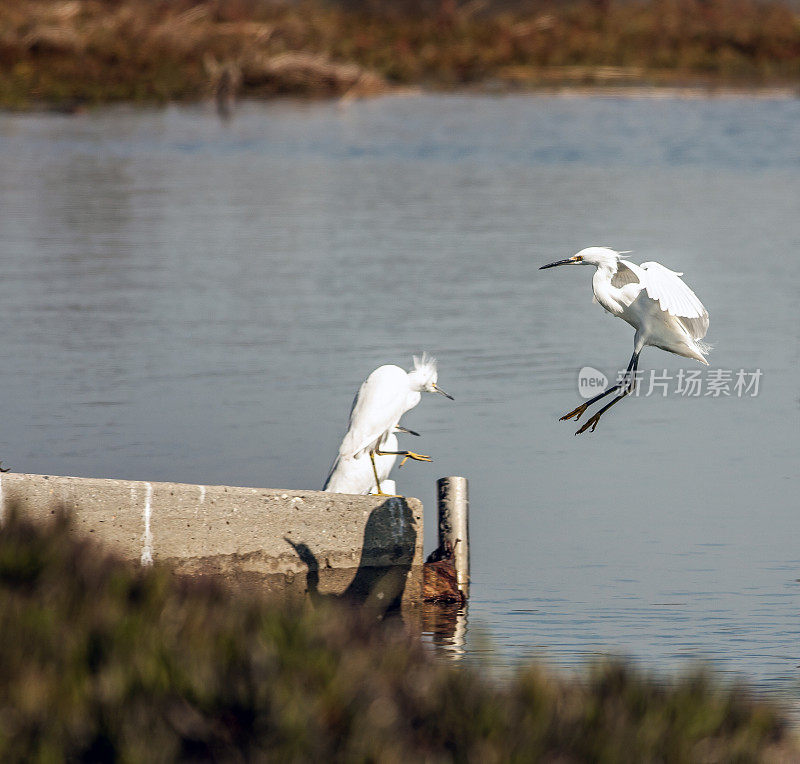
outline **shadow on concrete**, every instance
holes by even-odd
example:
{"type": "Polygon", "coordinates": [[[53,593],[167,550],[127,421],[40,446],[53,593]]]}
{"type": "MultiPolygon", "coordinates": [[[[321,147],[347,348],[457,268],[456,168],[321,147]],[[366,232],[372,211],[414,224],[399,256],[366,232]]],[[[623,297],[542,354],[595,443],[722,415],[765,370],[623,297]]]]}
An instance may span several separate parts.
{"type": "Polygon", "coordinates": [[[371,512],[365,527],[360,560],[354,576],[344,592],[337,594],[322,593],[319,587],[325,588],[326,568],[320,569],[319,562],[311,549],[304,543],[284,538],[293,548],[307,568],[306,587],[312,602],[336,601],[349,603],[373,610],[379,615],[399,612],[409,572],[413,561],[417,539],[417,531],[412,512],[403,498],[389,498],[371,512]]]}

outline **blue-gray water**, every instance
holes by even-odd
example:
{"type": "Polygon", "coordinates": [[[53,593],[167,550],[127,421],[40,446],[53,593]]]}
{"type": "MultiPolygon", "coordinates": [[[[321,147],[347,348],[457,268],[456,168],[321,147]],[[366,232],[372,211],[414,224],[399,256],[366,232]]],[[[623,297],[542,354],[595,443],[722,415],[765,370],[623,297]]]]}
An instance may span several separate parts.
{"type": "MultiPolygon", "coordinates": [[[[409,365],[412,353],[425,349],[440,358],[440,384],[457,398],[426,397],[404,422],[424,434],[413,446],[435,457],[434,465],[410,464],[396,475],[400,490],[425,501],[427,549],[435,545],[434,480],[457,473],[471,479],[472,593],[463,649],[501,669],[531,651],[573,668],[598,650],[626,654],[667,672],[698,656],[763,686],[797,694],[800,671],[800,506],[797,500],[798,422],[798,257],[800,247],[800,100],[430,96],[373,100],[340,108],[331,103],[244,105],[228,124],[204,107],[143,111],[118,109],[75,116],[0,115],[0,388],[4,405],[0,457],[17,471],[278,487],[320,488],[341,436],[354,391],[368,372],[385,362],[409,365]],[[628,362],[633,331],[592,303],[589,268],[536,269],[590,244],[606,244],[681,270],[711,312],[712,368],[763,370],[758,397],[642,397],[621,402],[589,436],[557,417],[577,404],[577,369],[588,364],[611,374],[628,362]]],[[[648,348],[640,368],[700,368],[648,348]]]]}

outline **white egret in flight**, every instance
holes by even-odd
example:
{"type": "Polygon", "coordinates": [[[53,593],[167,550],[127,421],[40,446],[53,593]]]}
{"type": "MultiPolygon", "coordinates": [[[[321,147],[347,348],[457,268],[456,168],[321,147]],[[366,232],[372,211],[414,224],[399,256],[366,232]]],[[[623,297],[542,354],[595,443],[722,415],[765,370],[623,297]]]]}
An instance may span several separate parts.
{"type": "Polygon", "coordinates": [[[601,247],[590,247],[582,250],[572,257],[545,265],[541,269],[564,265],[592,265],[597,268],[591,281],[595,299],[607,312],[622,319],[635,328],[634,349],[624,379],[563,416],[560,420],[579,419],[590,405],[615,392],[617,396],[586,421],[576,434],[595,429],[601,416],[616,403],[635,389],[639,355],[644,347],[650,345],[681,356],[694,359],[708,366],[705,356],[712,348],[702,341],[709,327],[709,313],[694,293],[679,277],[684,274],[671,270],[656,262],[648,262],[637,265],[623,258],[624,253],[601,247]]]}
{"type": "Polygon", "coordinates": [[[385,443],[397,426],[402,415],[420,402],[422,392],[438,392],[453,400],[451,396],[437,386],[438,376],[436,360],[423,353],[422,357],[413,356],[414,369],[408,372],[395,365],[384,365],[373,371],[362,384],[354,400],[351,410],[348,428],[340,447],[337,459],[326,482],[326,489],[337,468],[338,462],[367,454],[370,460],[378,494],[385,495],[380,489],[381,480],[375,462],[375,457],[386,455],[405,456],[403,460],[432,461],[430,457],[410,451],[391,449],[385,443]]]}

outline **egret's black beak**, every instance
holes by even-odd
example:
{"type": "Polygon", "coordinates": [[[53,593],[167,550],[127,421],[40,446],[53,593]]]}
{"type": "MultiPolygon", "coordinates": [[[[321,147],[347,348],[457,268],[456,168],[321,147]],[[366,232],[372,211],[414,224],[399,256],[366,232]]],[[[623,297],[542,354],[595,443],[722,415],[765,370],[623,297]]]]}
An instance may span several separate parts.
{"type": "Polygon", "coordinates": [[[539,269],[546,269],[558,266],[570,264],[576,264],[580,261],[575,257],[564,259],[547,264],[540,267],[539,269]]]}
{"type": "Polygon", "coordinates": [[[436,385],[433,385],[435,391],[443,395],[449,399],[454,400],[453,396],[450,395],[436,385]]]}

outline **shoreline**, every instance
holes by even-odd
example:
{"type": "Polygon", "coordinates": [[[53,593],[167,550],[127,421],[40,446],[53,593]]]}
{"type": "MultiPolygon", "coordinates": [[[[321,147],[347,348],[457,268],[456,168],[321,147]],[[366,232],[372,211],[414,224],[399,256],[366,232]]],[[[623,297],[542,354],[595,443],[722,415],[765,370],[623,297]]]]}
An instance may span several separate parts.
{"type": "MultiPolygon", "coordinates": [[[[225,108],[229,115],[244,106],[283,104],[314,105],[318,104],[348,106],[351,102],[413,97],[438,98],[504,98],[513,97],[536,98],[603,98],[625,100],[768,100],[792,101],[800,99],[800,84],[793,86],[752,85],[742,86],[724,84],[718,85],[580,85],[574,84],[520,87],[497,87],[493,85],[475,84],[451,88],[401,86],[387,89],[379,93],[350,97],[332,94],[326,95],[284,94],[263,98],[244,96],[225,108]]],[[[75,115],[107,110],[135,111],[146,110],[161,110],[173,107],[188,108],[216,107],[213,95],[202,98],[158,101],[117,100],[72,104],[37,102],[19,108],[0,104],[0,115],[75,115]]]]}
{"type": "Polygon", "coordinates": [[[425,95],[495,95],[499,97],[519,95],[542,96],[677,99],[751,98],[761,99],[792,100],[800,98],[800,82],[796,85],[740,85],[727,83],[685,84],[660,83],[656,84],[637,83],[616,85],[608,84],[567,84],[559,84],[524,87],[510,87],[498,88],[480,84],[468,87],[445,90],[431,89],[423,89],[418,92],[425,95]]]}

